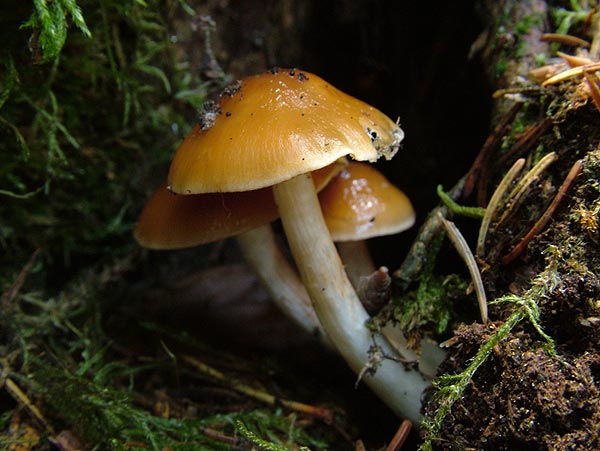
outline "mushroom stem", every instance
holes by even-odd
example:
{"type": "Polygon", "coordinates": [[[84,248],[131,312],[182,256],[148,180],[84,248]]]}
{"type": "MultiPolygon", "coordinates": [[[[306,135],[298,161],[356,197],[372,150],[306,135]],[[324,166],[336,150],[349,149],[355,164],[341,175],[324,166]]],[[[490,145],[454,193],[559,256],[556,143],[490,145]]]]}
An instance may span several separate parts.
{"type": "Polygon", "coordinates": [[[365,240],[358,240],[354,241],[341,241],[337,242],[337,247],[340,257],[344,263],[347,275],[353,286],[357,288],[361,282],[361,278],[372,274],[375,270],[375,266],[372,259],[365,240]]]}
{"type": "MultiPolygon", "coordinates": [[[[438,367],[445,356],[445,352],[435,344],[426,339],[422,339],[420,343],[420,355],[411,347],[405,335],[401,329],[390,321],[383,325],[381,329],[382,334],[396,351],[400,355],[406,360],[419,362],[419,370],[422,374],[431,379],[435,376],[438,367]]],[[[352,284],[357,291],[362,278],[374,273],[376,269],[371,257],[365,239],[356,241],[338,242],[337,245],[338,251],[343,261],[349,278],[352,284]]]]}
{"type": "Polygon", "coordinates": [[[367,365],[372,364],[377,368],[374,374],[367,372],[363,379],[370,387],[395,413],[416,423],[420,422],[421,395],[429,383],[418,371],[404,367],[401,363],[385,358],[378,362],[371,361],[369,352],[376,342],[384,356],[396,356],[395,351],[384,338],[375,336],[364,326],[369,317],[357,296],[346,274],[323,218],[311,176],[306,173],[274,186],[273,191],[287,238],[302,279],[311,298],[318,317],[326,333],[336,348],[355,373],[363,374],[367,365]]]}
{"type": "MultiPolygon", "coordinates": [[[[370,254],[365,240],[338,242],[337,247],[340,256],[344,264],[349,279],[356,291],[360,285],[362,278],[374,273],[376,269],[370,254]]],[[[411,361],[418,361],[419,357],[415,351],[411,349],[403,332],[392,323],[387,323],[382,327],[381,332],[396,351],[403,359],[411,361]]]]}
{"type": "Polygon", "coordinates": [[[264,225],[241,234],[236,237],[239,246],[246,261],[261,281],[272,299],[282,313],[292,320],[311,335],[318,335],[323,342],[327,343],[326,337],[315,313],[310,299],[295,270],[280,249],[270,225],[264,225]]]}

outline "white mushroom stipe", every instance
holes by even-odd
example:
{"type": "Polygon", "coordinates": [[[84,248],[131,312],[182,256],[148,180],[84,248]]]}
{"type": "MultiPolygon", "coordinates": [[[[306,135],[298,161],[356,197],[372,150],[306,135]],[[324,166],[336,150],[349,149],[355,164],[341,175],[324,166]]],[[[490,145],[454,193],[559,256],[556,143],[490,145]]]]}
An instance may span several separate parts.
{"type": "MultiPolygon", "coordinates": [[[[369,318],[347,277],[322,216],[319,204],[310,175],[300,175],[273,187],[275,198],[287,238],[302,279],[311,298],[317,315],[333,344],[354,371],[359,375],[369,362],[369,350],[374,343],[371,331],[366,328],[365,323],[369,318]]],[[[429,383],[417,370],[408,369],[393,360],[383,359],[373,375],[367,374],[363,380],[392,410],[416,423],[420,422],[421,395],[429,383]]],[[[382,336],[375,340],[384,354],[394,356],[395,352],[382,336]]]]}
{"type": "Polygon", "coordinates": [[[309,297],[296,272],[284,255],[278,245],[270,225],[264,225],[239,235],[235,237],[246,261],[260,279],[273,301],[286,316],[291,319],[309,334],[318,336],[323,342],[328,343],[325,338],[325,334],[318,320],[309,297]]]}

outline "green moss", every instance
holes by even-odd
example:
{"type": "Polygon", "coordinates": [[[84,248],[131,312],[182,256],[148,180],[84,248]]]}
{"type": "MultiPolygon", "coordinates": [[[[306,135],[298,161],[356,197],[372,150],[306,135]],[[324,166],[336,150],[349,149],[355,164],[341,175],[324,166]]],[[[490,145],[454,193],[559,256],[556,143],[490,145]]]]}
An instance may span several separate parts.
{"type": "Polygon", "coordinates": [[[46,409],[56,413],[78,436],[105,449],[120,450],[140,450],[151,449],[157,451],[168,449],[186,451],[223,450],[230,449],[231,444],[214,438],[209,431],[218,431],[224,436],[234,437],[238,433],[247,441],[262,449],[278,451],[294,449],[303,444],[322,448],[327,446],[325,442],[315,439],[300,427],[295,415],[284,415],[282,411],[271,412],[258,409],[228,414],[208,415],[202,418],[166,418],[158,416],[136,406],[134,402],[134,394],[103,385],[89,379],[49,365],[41,365],[34,379],[43,385],[43,396],[46,409]]]}
{"type": "Polygon", "coordinates": [[[449,414],[454,403],[459,400],[480,366],[485,362],[497,344],[508,337],[512,330],[524,319],[528,319],[543,340],[543,345],[550,356],[555,356],[554,340],[541,329],[540,320],[539,299],[548,296],[557,286],[547,282],[555,276],[555,271],[551,259],[548,268],[533,281],[530,289],[521,296],[513,295],[507,295],[492,302],[491,304],[509,303],[514,305],[513,311],[500,326],[498,326],[480,346],[477,352],[469,361],[465,369],[457,374],[446,374],[439,377],[434,381],[436,410],[433,416],[424,420],[423,425],[425,433],[425,439],[419,449],[423,451],[433,451],[433,444],[441,428],[444,418],[449,414]]]}
{"type": "Polygon", "coordinates": [[[33,30],[30,40],[30,48],[32,48],[36,62],[43,63],[51,61],[58,57],[66,41],[69,22],[69,18],[85,37],[91,38],[91,33],[85,22],[80,8],[77,4],[75,0],[56,0],[49,2],[42,0],[32,0],[34,8],[33,12],[27,21],[24,22],[21,28],[33,30]]]}
{"type": "MultiPolygon", "coordinates": [[[[188,408],[182,413],[163,416],[153,413],[144,399],[152,399],[152,384],[167,393],[171,386],[175,391],[186,385],[190,391],[215,388],[201,378],[191,377],[180,384],[180,378],[185,377],[186,371],[176,357],[157,336],[162,333],[164,338],[185,344],[186,349],[209,355],[221,363],[228,362],[239,368],[245,364],[239,358],[216,351],[180,332],[165,333],[159,325],[138,325],[132,318],[126,321],[127,330],[136,329],[136,337],[148,331],[153,342],[168,354],[157,352],[158,357],[128,357],[114,351],[114,338],[107,336],[104,330],[109,312],[97,300],[103,283],[92,270],[86,276],[65,288],[57,298],[45,299],[35,292],[22,293],[0,319],[0,331],[13,337],[3,348],[2,375],[12,379],[39,407],[46,422],[57,430],[64,427],[85,443],[96,448],[110,450],[143,450],[206,451],[231,449],[232,444],[225,439],[237,440],[245,446],[249,443],[261,444],[264,449],[297,449],[297,445],[323,449],[329,445],[322,430],[317,433],[293,413],[285,412],[277,407],[267,410],[247,402],[244,409],[232,408],[230,413],[214,413],[223,410],[223,406],[215,406],[212,411],[190,399],[167,398],[175,405],[184,405],[188,408]]],[[[9,410],[0,416],[0,427],[9,422],[13,412],[9,410]]],[[[112,269],[104,268],[102,278],[117,278],[119,274],[111,274],[112,269]]],[[[0,431],[0,443],[10,443],[12,439],[0,431]]],[[[126,261],[112,267],[127,267],[126,261]]]]}
{"type": "MultiPolygon", "coordinates": [[[[277,429],[282,432],[286,430],[290,434],[287,443],[280,441],[282,440],[270,433],[264,426],[269,426],[268,423],[272,423],[272,417],[267,424],[255,421],[262,419],[259,417],[254,419],[248,415],[246,419],[242,416],[234,420],[234,422],[237,432],[249,442],[259,449],[271,451],[286,451],[297,450],[306,451],[310,449],[308,446],[298,446],[298,443],[311,443],[313,446],[322,447],[327,445],[322,442],[308,442],[305,440],[300,440],[301,436],[297,433],[300,431],[287,421],[283,421],[277,425],[277,429]]],[[[269,418],[265,415],[263,419],[269,418]]],[[[284,419],[280,416],[279,419],[284,419]]]]}
{"type": "Polygon", "coordinates": [[[539,67],[540,67],[546,64],[548,56],[544,53],[540,53],[535,56],[536,61],[536,66],[539,67]]]}
{"type": "Polygon", "coordinates": [[[177,59],[186,58],[174,51],[170,21],[173,14],[185,10],[176,3],[126,1],[76,2],[69,0],[46,2],[36,0],[29,8],[22,2],[8,2],[2,8],[9,12],[3,16],[0,37],[7,43],[0,63],[0,200],[0,281],[7,285],[35,249],[42,247],[53,290],[64,279],[54,271],[64,272],[108,258],[115,252],[127,252],[127,245],[132,242],[130,233],[138,212],[152,185],[160,182],[154,174],[168,162],[178,141],[190,127],[189,120],[206,95],[207,85],[177,59]]]}
{"type": "Polygon", "coordinates": [[[515,11],[519,10],[513,4],[509,7],[505,8],[504,13],[498,17],[495,29],[494,43],[492,47],[496,50],[496,57],[495,74],[496,78],[501,78],[510,64],[514,64],[518,59],[524,56],[523,52],[525,48],[524,43],[524,37],[529,34],[532,28],[539,29],[545,18],[539,14],[532,14],[521,18],[515,24],[515,11]]]}
{"type": "Polygon", "coordinates": [[[528,34],[533,27],[536,27],[536,29],[539,29],[543,23],[544,18],[540,15],[531,15],[525,17],[515,25],[515,30],[518,35],[528,34]]]}
{"type": "Polygon", "coordinates": [[[581,6],[580,2],[576,0],[570,0],[569,5],[571,9],[564,8],[563,5],[551,7],[551,14],[554,20],[554,24],[556,28],[556,32],[562,34],[568,34],[573,26],[584,22],[588,20],[591,11],[581,6]]]}
{"type": "Polygon", "coordinates": [[[454,213],[458,215],[479,219],[480,219],[484,216],[485,210],[484,208],[467,206],[460,205],[455,202],[443,189],[442,185],[438,185],[437,189],[437,193],[444,205],[450,209],[454,213]]]}
{"type": "MultiPolygon", "coordinates": [[[[179,140],[186,134],[209,90],[218,90],[228,79],[202,80],[176,42],[175,19],[197,14],[183,1],[172,1],[62,0],[49,2],[38,0],[33,2],[5,1],[0,14],[0,36],[5,44],[0,60],[0,276],[3,291],[0,322],[1,349],[11,378],[40,406],[42,414],[58,430],[65,426],[89,445],[106,449],[201,450],[230,449],[230,445],[210,437],[207,428],[236,438],[238,420],[256,438],[286,447],[298,444],[323,448],[327,443],[314,438],[293,414],[252,408],[222,416],[207,411],[188,418],[163,418],[138,404],[139,388],[150,374],[168,374],[174,371],[173,361],[151,360],[143,364],[115,353],[104,330],[117,295],[114,291],[117,280],[122,281],[136,256],[131,231],[143,203],[155,186],[164,180],[167,165],[179,140]]],[[[8,408],[1,418],[2,432],[13,414],[8,408]]],[[[1,432],[0,444],[10,440],[1,432]]]]}
{"type": "Polygon", "coordinates": [[[431,246],[431,252],[421,276],[416,290],[393,299],[394,309],[393,318],[398,323],[398,327],[407,332],[411,332],[423,328],[431,330],[438,334],[443,333],[448,326],[453,310],[453,300],[463,295],[467,284],[457,275],[437,275],[434,271],[437,256],[444,236],[440,235],[436,241],[431,246]]]}
{"type": "MultiPolygon", "coordinates": [[[[0,277],[3,294],[0,319],[1,350],[9,366],[9,375],[40,407],[52,425],[72,428],[86,443],[106,449],[164,449],[185,450],[230,449],[225,445],[201,433],[208,426],[236,435],[235,419],[241,420],[259,438],[284,444],[295,442],[317,446],[324,444],[306,433],[293,416],[253,409],[219,418],[210,414],[190,419],[164,419],[135,404],[137,383],[151,368],[160,371],[165,362],[153,361],[144,366],[111,353],[111,340],[104,334],[107,304],[115,301],[114,281],[123,280],[137,249],[130,232],[149,192],[164,179],[168,161],[210,89],[218,89],[226,80],[202,80],[198,72],[190,69],[187,56],[173,45],[174,17],[195,14],[185,2],[103,0],[99,2],[64,0],[48,2],[37,0],[33,2],[5,1],[0,12],[0,36],[5,44],[0,59],[0,277]]],[[[13,412],[8,411],[1,416],[1,431],[13,412]]],[[[8,438],[0,432],[0,444],[8,438]]]]}

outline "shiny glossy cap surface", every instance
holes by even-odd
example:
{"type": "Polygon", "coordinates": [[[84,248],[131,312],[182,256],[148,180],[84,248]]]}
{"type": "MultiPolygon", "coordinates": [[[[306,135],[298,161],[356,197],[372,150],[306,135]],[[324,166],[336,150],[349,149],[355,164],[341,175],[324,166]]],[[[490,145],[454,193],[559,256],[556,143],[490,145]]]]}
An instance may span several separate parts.
{"type": "Polygon", "coordinates": [[[380,111],[357,99],[342,92],[314,74],[298,70],[280,69],[245,78],[223,92],[218,103],[207,107],[202,114],[200,123],[196,125],[178,148],[171,165],[168,180],[169,186],[174,192],[186,194],[253,190],[273,185],[304,173],[314,171],[330,164],[339,158],[348,155],[357,160],[374,161],[381,156],[391,158],[398,149],[404,135],[400,127],[380,111]]]}
{"type": "Polygon", "coordinates": [[[415,213],[411,203],[407,196],[392,184],[378,171],[368,164],[352,162],[333,179],[319,194],[319,199],[325,220],[334,241],[351,241],[367,239],[378,236],[394,234],[410,228],[415,223],[415,213]]]}
{"type": "MultiPolygon", "coordinates": [[[[280,216],[274,200],[271,188],[236,193],[212,193],[189,195],[181,195],[170,192],[165,182],[153,194],[147,202],[140,216],[134,232],[134,237],[141,246],[152,249],[175,249],[191,247],[227,238],[250,230],[273,221],[280,216]]],[[[317,191],[323,189],[330,180],[346,166],[346,162],[341,160],[313,173],[313,178],[317,191]]]]}

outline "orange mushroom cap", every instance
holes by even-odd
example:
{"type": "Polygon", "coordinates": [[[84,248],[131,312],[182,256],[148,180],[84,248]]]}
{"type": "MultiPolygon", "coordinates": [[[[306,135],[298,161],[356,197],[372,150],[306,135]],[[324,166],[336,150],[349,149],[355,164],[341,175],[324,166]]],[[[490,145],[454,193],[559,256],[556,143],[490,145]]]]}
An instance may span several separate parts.
{"type": "Polygon", "coordinates": [[[392,184],[378,171],[370,165],[362,163],[352,162],[337,175],[319,194],[319,200],[327,226],[334,241],[351,241],[367,239],[373,237],[398,233],[411,227],[415,221],[415,213],[411,203],[407,196],[392,184]]]}
{"type": "Polygon", "coordinates": [[[200,123],[195,126],[178,148],[171,164],[168,179],[170,189],[177,193],[188,194],[216,192],[248,191],[270,186],[331,164],[339,158],[349,155],[358,160],[374,161],[382,155],[390,159],[398,149],[404,135],[399,126],[378,110],[361,101],[342,92],[314,74],[298,70],[280,69],[244,78],[222,92],[218,104],[204,109],[200,123]]]}
{"type": "Polygon", "coordinates": [[[174,249],[185,248],[220,240],[249,230],[272,221],[278,217],[278,213],[271,190],[267,188],[243,193],[211,193],[187,196],[176,194],[167,189],[167,184],[163,183],[153,194],[146,204],[140,216],[134,232],[134,237],[141,246],[152,249],[174,249]]]}
{"type": "MultiPolygon", "coordinates": [[[[272,190],[267,188],[239,193],[210,193],[194,195],[178,195],[167,189],[166,183],[163,183],[151,196],[141,213],[134,232],[134,237],[141,246],[152,249],[177,249],[190,247],[216,241],[240,234],[273,221],[280,216],[274,200],[272,190]]],[[[346,166],[346,161],[340,160],[335,163],[312,173],[315,186],[318,192],[325,187],[330,180],[346,166]]]]}

